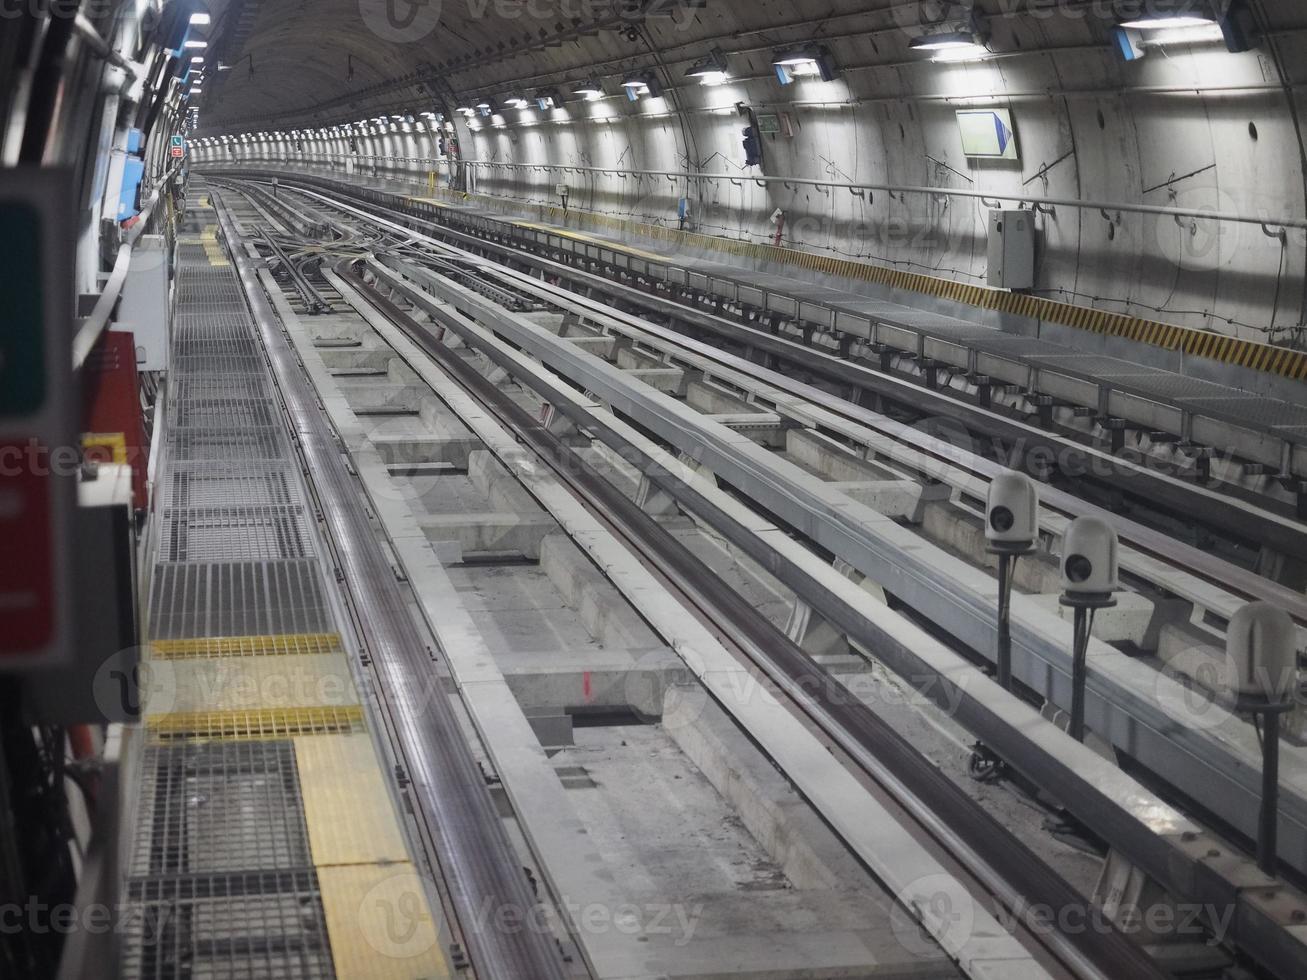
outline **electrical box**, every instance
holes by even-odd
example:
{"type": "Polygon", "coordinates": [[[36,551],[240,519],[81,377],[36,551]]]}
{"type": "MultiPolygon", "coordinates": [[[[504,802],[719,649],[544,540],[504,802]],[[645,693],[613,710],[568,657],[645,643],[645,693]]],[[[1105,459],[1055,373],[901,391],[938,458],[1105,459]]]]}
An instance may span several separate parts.
{"type": "Polygon", "coordinates": [[[118,309],[118,315],[111,329],[130,331],[134,338],[137,369],[141,371],[166,371],[169,363],[169,282],[164,237],[159,235],[145,235],[140,238],[133,250],[118,309]]]}
{"type": "Polygon", "coordinates": [[[1033,213],[1025,210],[991,210],[989,214],[987,282],[992,287],[1012,289],[1029,289],[1035,285],[1035,233],[1033,213]]]}
{"type": "Polygon", "coordinates": [[[138,608],[135,522],[133,518],[133,471],[130,466],[107,464],[94,469],[78,484],[78,507],[73,521],[78,554],[72,579],[77,598],[76,637],[71,663],[45,670],[28,671],[24,691],[35,715],[49,725],[140,721],[143,680],[151,683],[159,678],[142,677],[139,664],[138,608]]]}

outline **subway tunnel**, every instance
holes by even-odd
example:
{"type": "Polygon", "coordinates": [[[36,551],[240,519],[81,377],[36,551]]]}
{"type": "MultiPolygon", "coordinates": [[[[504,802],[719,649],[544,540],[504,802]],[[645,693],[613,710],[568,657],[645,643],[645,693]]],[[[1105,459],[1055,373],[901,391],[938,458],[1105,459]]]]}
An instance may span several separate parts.
{"type": "Polygon", "coordinates": [[[1301,127],[1307,18],[1290,0],[29,0],[0,6],[0,979],[572,978],[1296,978],[1307,967],[1307,148],[1301,127]]]}

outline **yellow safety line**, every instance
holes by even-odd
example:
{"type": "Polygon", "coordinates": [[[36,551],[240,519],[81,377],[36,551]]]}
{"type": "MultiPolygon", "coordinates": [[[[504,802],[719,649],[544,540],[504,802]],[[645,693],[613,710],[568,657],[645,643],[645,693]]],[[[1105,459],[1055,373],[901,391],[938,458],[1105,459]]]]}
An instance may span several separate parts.
{"type": "Polygon", "coordinates": [[[390,865],[357,865],[317,868],[317,874],[336,976],[344,980],[433,980],[453,976],[443,952],[440,935],[429,906],[423,881],[410,863],[390,865]]]}
{"type": "Polygon", "coordinates": [[[358,705],[320,707],[266,708],[234,711],[171,712],[147,716],[146,729],[153,742],[281,739],[314,734],[339,734],[362,730],[364,716],[362,707],[358,705]]]}
{"type": "MultiPolygon", "coordinates": [[[[728,239],[592,213],[563,210],[555,206],[537,206],[544,224],[505,218],[508,223],[607,247],[646,259],[671,263],[672,259],[626,245],[593,238],[547,221],[575,220],[594,227],[617,230],[686,247],[700,248],[759,261],[788,265],[837,277],[877,283],[893,289],[933,296],[995,312],[1012,314],[1130,340],[1296,379],[1307,377],[1307,353],[1261,342],[1228,337],[1205,330],[1151,320],[1008,291],[791,248],[728,239]],[[1231,343],[1219,345],[1222,338],[1231,343]]],[[[410,199],[441,207],[448,206],[435,198],[436,194],[479,203],[504,212],[512,203],[484,195],[451,192],[429,186],[433,197],[410,199]]]]}
{"type": "Polygon", "coordinates": [[[220,658],[287,654],[314,654],[340,652],[342,648],[339,635],[332,633],[314,633],[310,634],[290,634],[156,640],[149,642],[150,651],[155,658],[169,660],[220,658]]]}

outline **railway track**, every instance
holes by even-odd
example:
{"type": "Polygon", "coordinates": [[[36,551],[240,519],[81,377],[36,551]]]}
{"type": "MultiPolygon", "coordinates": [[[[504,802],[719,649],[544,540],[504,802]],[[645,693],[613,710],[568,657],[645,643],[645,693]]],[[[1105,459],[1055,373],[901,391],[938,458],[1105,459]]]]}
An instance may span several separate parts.
{"type": "MultiPolygon", "coordinates": [[[[733,637],[735,646],[866,775],[878,779],[881,790],[898,792],[900,806],[917,820],[917,833],[950,850],[950,859],[969,869],[971,885],[1011,912],[1038,895],[1057,908],[1078,901],[1074,891],[944,779],[923,778],[914,751],[863,706],[822,704],[808,689],[830,690],[830,678],[798,644],[675,545],[658,525],[571,452],[546,423],[532,417],[442,344],[446,332],[457,333],[468,346],[478,335],[465,314],[507,337],[490,315],[493,308],[515,315],[545,310],[628,339],[631,350],[664,358],[663,364],[706,365],[714,379],[729,382],[747,366],[734,356],[521,271],[508,269],[462,249],[415,236],[400,224],[311,191],[296,200],[337,213],[329,220],[342,240],[365,240],[380,260],[369,260],[368,284],[346,268],[354,263],[343,260],[315,286],[334,308],[343,300],[341,283],[399,328],[485,409],[534,451],[595,513],[600,513],[721,633],[733,637]],[[419,298],[424,290],[437,295],[432,279],[444,282],[443,293],[428,303],[419,298]]],[[[1027,927],[1022,939],[1042,947],[1046,960],[1074,975],[1143,976],[1155,969],[1131,942],[1112,932],[1089,943],[1054,941],[1027,927]]],[[[765,407],[780,418],[827,413],[833,419],[861,426],[858,408],[809,386],[797,385],[781,373],[749,364],[753,379],[774,387],[765,407]]],[[[942,464],[988,478],[993,469],[933,442],[924,447],[936,474],[942,464]]],[[[654,482],[682,503],[698,504],[700,517],[712,510],[683,478],[666,473],[654,482]]],[[[594,420],[556,391],[551,405],[583,428],[594,420]]],[[[881,418],[877,435],[906,448],[903,432],[881,418]]],[[[505,371],[523,370],[510,353],[488,354],[505,371]]],[[[1144,555],[1156,559],[1168,542],[1158,536],[1144,555]]],[[[550,364],[550,357],[518,339],[518,346],[550,364]]],[[[897,450],[883,455],[898,465],[908,463],[897,450]]],[[[629,405],[618,413],[646,425],[629,405]]],[[[295,208],[282,202],[286,219],[294,218],[295,208]]],[[[312,303],[305,300],[302,312],[312,316],[312,303]]],[[[1082,505],[1059,499],[1069,509],[1082,505]]]]}

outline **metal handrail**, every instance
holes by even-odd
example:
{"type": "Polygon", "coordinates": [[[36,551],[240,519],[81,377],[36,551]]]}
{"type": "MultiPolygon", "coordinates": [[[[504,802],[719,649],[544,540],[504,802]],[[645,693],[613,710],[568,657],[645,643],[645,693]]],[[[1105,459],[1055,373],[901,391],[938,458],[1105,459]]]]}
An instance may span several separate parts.
{"type": "MultiPolygon", "coordinates": [[[[1289,228],[1307,229],[1307,217],[1278,218],[1266,215],[1246,215],[1233,212],[1193,208],[1008,194],[993,190],[975,190],[882,183],[848,182],[786,176],[746,175],[762,185],[780,184],[792,190],[800,186],[861,192],[880,192],[961,198],[993,202],[1012,201],[1051,215],[1058,206],[1098,212],[1124,212],[1176,218],[1206,219],[1221,222],[1258,225],[1271,237],[1277,237],[1280,230],[1289,228]]],[[[500,161],[463,160],[374,154],[350,154],[346,157],[362,162],[393,161],[439,166],[454,163],[464,167],[506,170],[531,170],[564,173],[589,173],[619,177],[666,177],[670,179],[725,181],[736,181],[740,175],[684,171],[620,169],[563,164],[525,164],[500,161]]]]}

